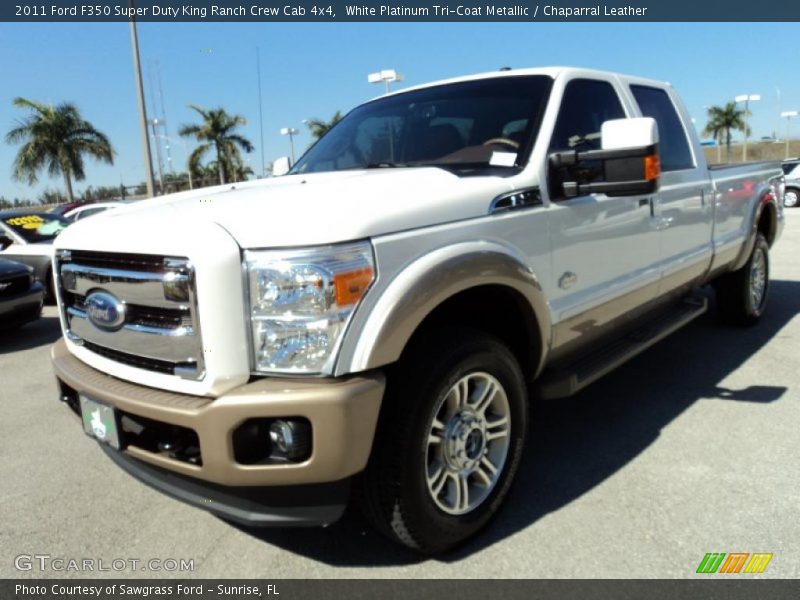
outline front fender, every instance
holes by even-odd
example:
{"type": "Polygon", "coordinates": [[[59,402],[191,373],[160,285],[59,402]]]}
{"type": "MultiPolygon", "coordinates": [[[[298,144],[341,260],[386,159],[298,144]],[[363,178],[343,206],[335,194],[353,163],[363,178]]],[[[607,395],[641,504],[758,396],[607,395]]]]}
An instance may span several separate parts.
{"type": "Polygon", "coordinates": [[[411,337],[426,317],[443,302],[462,291],[479,286],[496,285],[509,287],[524,297],[538,326],[537,339],[531,341],[532,347],[540,358],[537,373],[545,361],[551,333],[551,323],[547,303],[536,275],[528,268],[524,257],[512,249],[496,242],[476,241],[453,244],[433,251],[418,258],[408,265],[386,286],[361,325],[353,328],[347,333],[337,368],[337,374],[362,371],[390,364],[397,360],[411,337]]]}

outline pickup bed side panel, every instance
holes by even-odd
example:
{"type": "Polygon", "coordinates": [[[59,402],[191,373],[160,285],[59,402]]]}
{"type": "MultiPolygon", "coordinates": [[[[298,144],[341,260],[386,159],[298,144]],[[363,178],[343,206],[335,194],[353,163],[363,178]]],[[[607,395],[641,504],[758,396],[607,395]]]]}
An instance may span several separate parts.
{"type": "MultiPolygon", "coordinates": [[[[733,166],[713,167],[709,170],[715,189],[715,210],[716,218],[713,241],[714,249],[714,260],[711,269],[712,273],[738,268],[748,255],[747,246],[752,243],[755,229],[762,209],[761,200],[774,186],[775,178],[781,173],[777,163],[761,162],[733,166]]],[[[778,202],[775,206],[777,220],[782,222],[783,214],[778,202]]]]}

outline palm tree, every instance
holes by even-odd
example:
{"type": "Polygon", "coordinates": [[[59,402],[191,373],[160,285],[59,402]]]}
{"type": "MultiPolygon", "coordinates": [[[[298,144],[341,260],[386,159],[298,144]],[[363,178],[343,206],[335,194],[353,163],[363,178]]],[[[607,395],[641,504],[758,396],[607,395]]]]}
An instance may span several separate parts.
{"type": "Polygon", "coordinates": [[[95,129],[92,124],[82,118],[76,106],[70,103],[64,103],[54,106],[18,97],[12,101],[16,107],[30,110],[31,114],[8,132],[5,139],[8,144],[23,143],[14,161],[13,178],[33,185],[37,183],[39,170],[46,169],[49,176],[63,175],[69,202],[74,202],[72,178],[78,181],[85,180],[84,156],[87,155],[112,165],[114,152],[107,137],[95,129]]]}
{"type": "Polygon", "coordinates": [[[318,140],[330,131],[343,117],[340,111],[336,111],[331,120],[327,122],[318,118],[314,118],[306,120],[305,123],[309,129],[315,141],[318,140]]]}
{"type": "Polygon", "coordinates": [[[726,146],[726,161],[730,163],[731,157],[731,130],[736,130],[744,132],[748,129],[746,125],[745,118],[747,111],[743,109],[738,109],[735,102],[728,102],[724,107],[716,106],[712,106],[707,109],[708,118],[709,120],[704,131],[704,135],[711,135],[720,145],[724,139],[726,146]]]}
{"type": "Polygon", "coordinates": [[[195,124],[183,125],[179,131],[180,135],[186,137],[194,137],[201,143],[192,153],[189,160],[190,164],[197,166],[205,155],[213,146],[216,152],[216,159],[220,184],[225,184],[226,180],[235,177],[235,165],[241,163],[239,148],[249,153],[253,150],[253,145],[248,139],[234,132],[237,127],[246,124],[246,119],[239,115],[230,115],[222,108],[206,110],[195,105],[188,106],[199,113],[203,120],[202,124],[195,124]]]}

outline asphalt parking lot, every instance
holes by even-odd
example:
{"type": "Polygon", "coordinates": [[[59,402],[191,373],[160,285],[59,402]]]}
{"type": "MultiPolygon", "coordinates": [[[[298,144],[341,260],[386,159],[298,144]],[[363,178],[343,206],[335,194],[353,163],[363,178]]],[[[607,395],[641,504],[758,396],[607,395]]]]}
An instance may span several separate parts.
{"type": "Polygon", "coordinates": [[[800,578],[800,401],[800,209],[788,210],[786,228],[772,254],[772,284],[767,314],[756,328],[736,329],[719,324],[711,312],[571,399],[534,407],[530,441],[517,484],[500,516],[470,545],[444,559],[422,559],[375,534],[353,510],[329,529],[243,530],[165,497],[122,473],[81,430],[80,422],[58,400],[49,365],[49,345],[60,336],[55,308],[47,307],[41,321],[0,338],[0,405],[2,412],[0,454],[0,577],[162,576],[299,578],[596,577],[691,577],[706,552],[766,552],[775,555],[762,577],[800,578]],[[130,569],[117,572],[18,571],[15,557],[35,554],[110,562],[116,559],[193,559],[194,572],[154,572],[130,569]]]}

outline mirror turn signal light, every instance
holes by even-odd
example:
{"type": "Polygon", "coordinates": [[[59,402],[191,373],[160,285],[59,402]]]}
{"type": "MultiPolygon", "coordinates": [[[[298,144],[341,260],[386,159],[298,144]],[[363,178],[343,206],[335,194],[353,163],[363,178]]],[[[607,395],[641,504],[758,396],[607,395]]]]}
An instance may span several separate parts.
{"type": "Polygon", "coordinates": [[[660,159],[658,154],[654,154],[652,155],[648,155],[644,157],[644,176],[645,180],[650,181],[658,179],[661,171],[660,164],[660,159]]]}

